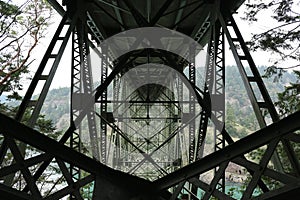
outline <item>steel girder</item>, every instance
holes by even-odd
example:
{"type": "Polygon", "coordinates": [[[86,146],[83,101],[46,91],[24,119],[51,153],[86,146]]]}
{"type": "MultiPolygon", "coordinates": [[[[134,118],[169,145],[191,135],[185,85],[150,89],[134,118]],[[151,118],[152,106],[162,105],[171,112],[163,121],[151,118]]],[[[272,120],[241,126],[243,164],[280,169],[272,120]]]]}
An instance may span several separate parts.
{"type": "MultiPolygon", "coordinates": [[[[274,123],[279,120],[279,117],[271,98],[268,93],[266,88],[247,47],[239,30],[232,15],[226,23],[224,20],[223,14],[218,14],[218,19],[222,26],[236,62],[245,87],[259,124],[261,128],[265,127],[267,125],[266,118],[268,115],[274,123]],[[247,72],[245,67],[249,64],[250,72],[247,72]],[[241,52],[237,50],[236,45],[237,45],[241,48],[241,52]],[[263,115],[263,111],[267,111],[267,115],[263,115]],[[258,89],[258,93],[253,92],[256,89],[258,89]],[[231,30],[234,33],[230,33],[231,30]]],[[[285,150],[295,171],[299,174],[300,167],[298,162],[296,160],[296,156],[291,146],[290,142],[284,139],[282,142],[285,150]]],[[[280,159],[277,153],[275,153],[272,159],[277,169],[283,171],[282,162],[281,164],[280,159]]]]}
{"type": "MultiPolygon", "coordinates": [[[[107,123],[102,119],[101,118],[100,127],[100,134],[101,142],[100,140],[101,147],[100,145],[101,150],[100,155],[101,153],[101,159],[102,163],[106,163],[107,161],[107,123]]],[[[108,65],[109,59],[108,61],[108,56],[106,53],[102,53],[101,66],[101,84],[106,80],[108,71],[108,65]]],[[[100,112],[102,116],[106,116],[107,110],[107,102],[106,104],[107,96],[107,90],[108,89],[104,90],[101,96],[100,112]]],[[[108,47],[103,47],[106,49],[102,49],[102,52],[108,52],[106,48],[108,47]]]]}
{"type": "MultiPolygon", "coordinates": [[[[18,189],[15,184],[13,188],[4,184],[0,184],[2,198],[25,199],[57,199],[69,195],[76,199],[82,199],[82,189],[87,188],[93,190],[90,199],[128,199],[140,197],[142,199],[176,199],[184,187],[185,182],[189,182],[195,187],[204,191],[204,198],[216,197],[220,199],[232,199],[231,196],[219,190],[216,186],[224,176],[227,167],[231,163],[244,167],[251,175],[248,185],[241,198],[245,199],[256,198],[252,192],[258,184],[262,191],[258,198],[264,199],[279,198],[285,195],[294,195],[299,193],[299,161],[289,141],[299,141],[299,134],[291,132],[300,129],[296,122],[299,118],[299,113],[294,114],[285,119],[279,121],[276,112],[250,55],[246,49],[243,41],[231,16],[224,20],[221,12],[217,20],[221,23],[222,29],[226,35],[240,70],[250,97],[261,125],[265,126],[261,114],[261,109],[268,109],[273,120],[277,122],[237,142],[233,142],[226,130],[218,128],[223,142],[225,141],[230,145],[203,158],[197,157],[199,152],[195,152],[197,161],[152,183],[110,169],[97,162],[62,145],[71,137],[77,124],[84,118],[86,114],[79,113],[71,120],[72,124],[58,143],[23,125],[0,114],[1,123],[0,132],[1,136],[0,159],[2,166],[5,156],[12,155],[15,161],[0,169],[1,178],[11,174],[23,175],[24,188],[18,189]],[[46,194],[38,189],[40,176],[49,171],[49,166],[55,166],[60,172],[61,179],[57,179],[57,183],[62,180],[66,186],[46,194]],[[270,165],[270,159],[279,143],[286,149],[293,170],[289,171],[296,176],[291,176],[287,172],[274,170],[270,165]],[[266,144],[266,149],[261,160],[257,163],[247,160],[245,154],[266,144]],[[20,153],[17,145],[20,141],[37,149],[41,152],[29,158],[24,153],[20,153]],[[198,179],[197,177],[207,171],[219,167],[212,181],[208,183],[198,179]],[[258,102],[255,94],[251,93],[251,82],[258,85],[264,98],[264,102],[258,102]],[[269,189],[262,181],[266,176],[280,184],[280,188],[269,189]],[[253,72],[253,77],[246,74],[241,63],[244,59],[248,61],[253,72]],[[245,55],[241,55],[236,52],[234,42],[239,42],[243,49],[245,55]],[[81,175],[76,177],[69,171],[74,165],[81,175]],[[227,30],[231,26],[237,34],[237,38],[232,37],[227,30]],[[39,165],[33,172],[32,169],[34,165],[39,165]],[[173,194],[166,192],[168,188],[173,194]],[[18,134],[22,130],[25,134],[18,134]],[[8,127],[9,123],[14,127],[8,127]]],[[[163,16],[172,2],[167,0],[152,20],[143,17],[130,1],[126,1],[129,10],[123,12],[132,12],[138,25],[142,27],[156,24],[159,18],[163,16]]],[[[93,97],[97,100],[102,97],[108,86],[121,71],[124,64],[131,60],[130,55],[125,55],[115,64],[114,69],[104,80],[93,97]]],[[[55,58],[55,64],[51,69],[50,77],[42,94],[41,100],[33,106],[37,109],[32,119],[36,118],[50,85],[65,45],[62,45],[59,55],[52,55],[50,45],[43,62],[47,62],[51,58],[55,58]]],[[[207,18],[204,22],[194,29],[195,39],[201,41],[212,25],[211,18],[207,18]]],[[[101,33],[93,21],[92,16],[87,13],[87,24],[92,35],[100,44],[105,34],[101,33]]],[[[196,98],[201,99],[203,108],[202,116],[206,118],[210,117],[216,125],[220,121],[216,113],[211,113],[207,102],[203,101],[198,93],[196,98]]],[[[17,119],[22,118],[22,114],[28,106],[33,92],[36,86],[32,86],[20,108],[17,119]]],[[[186,19],[188,15],[181,17],[179,11],[190,4],[180,6],[175,22],[175,27],[186,19]]],[[[48,78],[38,72],[32,83],[48,78]]],[[[63,14],[63,10],[55,0],[48,0],[63,14]]],[[[94,45],[85,37],[82,48],[88,49],[87,44],[94,45]]],[[[52,44],[62,39],[66,41],[70,32],[67,32],[66,38],[54,37],[52,44]]],[[[80,141],[72,140],[73,148],[79,147],[80,141]]],[[[174,63],[166,54],[163,59],[169,63],[174,63]]],[[[114,2],[111,6],[120,12],[120,7],[114,2]]],[[[187,190],[195,198],[199,198],[195,192],[187,190]]],[[[117,21],[125,28],[121,18],[117,17],[117,21]]],[[[194,79],[192,70],[190,77],[192,84],[194,79]]],[[[71,24],[74,28],[76,20],[73,19],[71,24]]],[[[191,11],[196,12],[200,5],[191,11]]],[[[223,38],[214,42],[223,42],[223,38]]],[[[102,99],[100,103],[105,103],[106,99],[102,99]]],[[[63,21],[63,26],[70,24],[63,21]]],[[[81,36],[87,37],[87,32],[81,36]]],[[[87,55],[81,52],[80,56],[87,55]]],[[[193,62],[190,67],[193,71],[193,62]]],[[[215,85],[216,80],[211,79],[215,85]]],[[[82,62],[87,61],[83,57],[82,62]]],[[[220,78],[224,78],[220,72],[220,78]]],[[[103,57],[99,51],[98,55],[103,57]]],[[[215,47],[220,45],[215,43],[215,47]]]]}
{"type": "MultiPolygon", "coordinates": [[[[206,76],[206,82],[209,94],[211,95],[212,100],[212,111],[220,123],[223,123],[225,129],[225,54],[224,56],[225,48],[225,41],[224,32],[219,22],[212,21],[211,32],[211,37],[210,42],[208,48],[208,56],[206,76]]],[[[222,133],[222,130],[218,130],[215,126],[214,129],[214,151],[217,151],[225,147],[225,140],[222,133]]],[[[215,169],[215,176],[218,177],[218,175],[223,177],[218,178],[216,182],[214,187],[224,192],[225,190],[225,169],[215,169]]],[[[207,198],[207,194],[204,197],[205,200],[207,198]]]]}
{"type": "MultiPolygon", "coordinates": [[[[3,124],[0,128],[3,138],[8,140],[8,146],[16,160],[16,163],[0,168],[0,173],[1,177],[20,170],[29,186],[30,195],[25,191],[20,191],[1,184],[0,190],[3,197],[9,196],[18,199],[27,199],[31,198],[38,199],[42,198],[35,188],[36,181],[31,174],[30,167],[42,162],[46,162],[50,159],[55,159],[58,163],[63,175],[68,182],[68,186],[55,192],[45,199],[52,197],[58,198],[70,193],[77,193],[81,187],[94,181],[96,175],[95,191],[99,182],[104,181],[107,188],[112,187],[119,192],[125,190],[128,195],[134,195],[136,191],[148,188],[147,192],[154,193],[149,196],[154,195],[183,181],[188,181],[217,197],[223,199],[232,199],[229,196],[223,193],[193,177],[219,165],[219,170],[224,170],[229,161],[236,163],[246,168],[255,172],[249,184],[248,190],[244,194],[245,199],[253,198],[250,191],[254,189],[258,182],[258,178],[263,175],[271,178],[281,183],[281,187],[264,193],[259,196],[260,199],[269,199],[280,195],[299,194],[299,177],[293,176],[276,171],[266,166],[279,140],[289,137],[297,130],[300,130],[300,126],[298,122],[300,115],[300,111],[290,116],[260,130],[255,133],[232,144],[219,151],[205,157],[177,171],[151,183],[111,169],[37,132],[1,114],[0,118],[3,124]],[[25,159],[21,155],[16,145],[15,141],[21,141],[31,146],[40,150],[42,154],[25,159]],[[268,147],[262,160],[257,164],[247,160],[241,156],[266,144],[268,147]],[[71,180],[69,172],[66,168],[66,163],[73,164],[88,173],[85,177],[76,182],[71,180]],[[109,182],[114,185],[108,187],[109,182]]],[[[99,195],[104,195],[106,189],[103,189],[99,195]]],[[[114,197],[110,199],[118,199],[114,197]]]]}
{"type": "Polygon", "coordinates": [[[137,196],[146,194],[148,189],[151,190],[152,187],[148,181],[113,170],[98,162],[41,134],[34,130],[24,125],[19,123],[12,119],[0,114],[1,124],[0,130],[1,134],[1,139],[7,140],[8,146],[16,161],[14,164],[0,169],[0,176],[4,177],[9,174],[19,171],[24,176],[25,182],[23,187],[29,186],[29,193],[21,188],[10,188],[1,183],[1,190],[0,194],[1,198],[10,196],[10,199],[59,199],[71,194],[77,199],[82,199],[81,194],[84,186],[94,192],[90,198],[95,199],[129,199],[129,197],[137,196]],[[56,176],[61,176],[68,185],[62,185],[60,189],[56,189],[49,194],[43,193],[37,189],[38,185],[31,167],[41,163],[48,162],[48,159],[58,164],[60,172],[56,176]],[[40,154],[26,159],[20,153],[16,144],[17,141],[21,141],[39,150],[40,154]],[[67,167],[73,165],[86,173],[81,177],[77,180],[73,178],[67,167]]]}
{"type": "Polygon", "coordinates": [[[288,194],[289,190],[294,194],[295,190],[300,187],[299,183],[300,179],[299,178],[288,174],[284,174],[266,166],[270,162],[270,158],[280,140],[284,139],[298,130],[299,130],[300,126],[297,122],[300,116],[300,112],[297,112],[250,135],[232,144],[193,163],[185,167],[154,182],[155,186],[162,190],[167,189],[183,181],[194,182],[203,190],[210,193],[214,196],[221,199],[232,199],[228,194],[222,193],[215,188],[194,178],[195,175],[204,173],[204,172],[219,166],[219,169],[224,170],[224,165],[227,166],[229,161],[245,167],[248,170],[254,170],[254,174],[250,180],[248,187],[250,187],[243,195],[244,199],[256,198],[252,194],[254,188],[253,185],[257,186],[259,178],[264,175],[273,179],[283,184],[280,188],[274,189],[273,191],[269,190],[257,197],[259,199],[268,199],[273,197],[282,193],[288,194]],[[241,156],[267,144],[267,148],[262,159],[258,164],[247,160],[241,156]]]}
{"type": "MultiPolygon", "coordinates": [[[[50,43],[40,64],[19,107],[15,118],[17,121],[21,121],[25,112],[29,108],[31,109],[31,113],[28,121],[27,122],[28,127],[34,127],[49,89],[57,69],[63,53],[67,44],[68,40],[75,25],[76,19],[77,19],[77,15],[74,16],[74,20],[70,23],[68,20],[68,16],[64,15],[50,43]],[[43,83],[42,89],[38,97],[38,100],[32,99],[33,94],[36,90],[38,83],[43,83]],[[54,50],[55,45],[60,42],[61,42],[58,52],[54,50]],[[45,74],[45,69],[47,65],[51,65],[50,69],[48,73],[45,74]],[[62,33],[65,26],[68,30],[64,33],[62,33]],[[48,61],[53,60],[52,64],[48,61]]],[[[19,146],[21,150],[21,155],[25,155],[26,145],[21,143],[19,146]]],[[[5,182],[9,184],[14,180],[12,180],[13,176],[5,177],[5,182]]],[[[6,147],[6,143],[4,143],[3,149],[5,152],[6,147]]]]}
{"type": "MultiPolygon", "coordinates": [[[[79,113],[80,109],[79,104],[78,106],[74,105],[74,99],[75,97],[80,95],[82,90],[81,77],[80,69],[81,67],[81,58],[80,54],[81,50],[79,41],[79,37],[80,37],[76,30],[74,30],[72,34],[72,56],[71,85],[71,103],[70,122],[72,123],[79,113]]],[[[70,141],[69,146],[73,149],[78,152],[82,152],[82,146],[80,136],[81,138],[81,127],[78,127],[78,130],[73,132],[70,137],[70,141]]],[[[70,165],[70,175],[76,179],[80,179],[81,174],[80,169],[72,165],[70,165]]],[[[78,102],[76,103],[80,103],[82,102],[78,102]]]]}

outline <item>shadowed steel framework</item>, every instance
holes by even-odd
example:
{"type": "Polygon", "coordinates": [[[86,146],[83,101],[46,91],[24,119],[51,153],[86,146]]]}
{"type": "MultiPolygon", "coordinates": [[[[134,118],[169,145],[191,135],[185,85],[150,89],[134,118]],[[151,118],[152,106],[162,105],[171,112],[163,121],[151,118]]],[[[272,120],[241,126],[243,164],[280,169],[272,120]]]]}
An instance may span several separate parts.
{"type": "Polygon", "coordinates": [[[14,120],[0,113],[0,199],[50,199],[143,200],[210,199],[286,199],[293,198],[300,193],[300,181],[299,148],[300,113],[297,112],[287,117],[280,119],[233,16],[244,0],[147,0],[143,1],[123,0],[64,0],[61,4],[55,0],[47,0],[62,17],[61,21],[53,37],[22,101],[14,120]],[[69,127],[57,141],[50,138],[34,130],[35,125],[62,57],[65,51],[71,51],[71,87],[69,127]],[[244,138],[234,141],[225,124],[225,40],[235,60],[237,68],[242,79],[260,129],[244,138]],[[237,197],[228,187],[230,183],[228,169],[233,166],[248,176],[244,188],[237,197]],[[204,144],[208,134],[213,134],[214,142],[213,152],[208,154],[204,144]],[[250,160],[248,154],[258,149],[262,150],[261,158],[257,161],[250,160]],[[40,178],[56,169],[49,182],[40,178]],[[20,123],[26,111],[30,119],[24,124],[20,123]],[[71,42],[71,50],[67,48],[67,42],[71,42]],[[38,94],[38,98],[33,99],[33,94],[38,94]],[[207,174],[211,174],[210,178],[204,178],[207,174]],[[44,86],[40,91],[38,85],[44,86]]]}

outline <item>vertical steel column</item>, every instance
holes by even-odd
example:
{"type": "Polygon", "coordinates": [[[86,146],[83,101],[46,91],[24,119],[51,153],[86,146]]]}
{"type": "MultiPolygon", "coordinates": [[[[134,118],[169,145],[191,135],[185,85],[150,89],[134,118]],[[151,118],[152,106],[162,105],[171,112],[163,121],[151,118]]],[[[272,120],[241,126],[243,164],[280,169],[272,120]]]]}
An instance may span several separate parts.
{"type": "MultiPolygon", "coordinates": [[[[196,149],[195,156],[195,160],[198,160],[202,158],[203,156],[204,147],[204,143],[203,143],[206,136],[207,129],[208,123],[208,115],[205,110],[201,110],[199,126],[198,135],[196,145],[195,151],[196,149]]],[[[204,94],[205,95],[204,99],[208,99],[209,98],[208,91],[207,87],[205,85],[204,94]]]]}
{"type": "MultiPolygon", "coordinates": [[[[93,82],[91,65],[90,54],[88,35],[88,31],[86,22],[87,20],[87,12],[84,12],[82,24],[78,27],[81,31],[80,35],[80,39],[83,41],[80,44],[81,49],[82,47],[81,54],[81,61],[82,59],[81,65],[82,81],[83,89],[84,97],[85,95],[88,99],[92,98],[93,94],[93,82]]],[[[92,147],[92,157],[98,160],[100,159],[99,153],[98,138],[96,120],[95,109],[95,105],[93,105],[87,113],[88,127],[89,135],[90,139],[90,143],[92,147]]]]}
{"type": "MultiPolygon", "coordinates": [[[[76,119],[79,114],[81,110],[81,104],[82,104],[80,96],[82,94],[81,73],[81,65],[80,52],[79,43],[78,32],[77,28],[75,28],[72,34],[72,54],[71,85],[71,110],[70,119],[72,124],[74,119],[76,119]]],[[[78,128],[77,126],[77,131],[72,133],[70,137],[70,144],[69,144],[71,148],[79,152],[81,152],[81,143],[80,138],[81,130],[81,126],[79,126],[78,128]]],[[[73,179],[78,180],[80,179],[80,169],[74,165],[70,165],[70,173],[73,179]]]]}
{"type": "MultiPolygon", "coordinates": [[[[114,130],[112,130],[113,141],[115,141],[110,145],[114,145],[114,147],[113,151],[114,151],[113,156],[113,168],[121,170],[122,169],[121,166],[121,139],[119,134],[114,130]]],[[[114,80],[113,83],[113,102],[114,100],[113,107],[113,113],[118,113],[119,106],[117,102],[118,102],[119,98],[120,86],[120,79],[118,75],[114,80]]],[[[119,116],[115,116],[113,117],[117,117],[119,116]]],[[[119,121],[116,123],[120,123],[119,121]]],[[[112,148],[113,148],[113,147],[109,147],[112,148]]]]}
{"type": "MultiPolygon", "coordinates": [[[[208,47],[207,69],[206,72],[206,86],[211,98],[212,113],[216,116],[217,120],[225,125],[224,123],[225,119],[225,72],[224,39],[224,32],[220,25],[221,24],[217,21],[212,24],[211,30],[211,40],[208,47]]],[[[214,138],[215,142],[214,151],[217,151],[225,147],[225,140],[223,136],[221,131],[214,127],[214,138]]],[[[220,190],[225,191],[225,174],[222,174],[220,180],[217,185],[216,189],[220,190]]],[[[217,169],[215,169],[215,173],[217,173],[217,169]]]]}
{"type": "MultiPolygon", "coordinates": [[[[93,83],[91,69],[90,53],[88,44],[87,25],[85,24],[86,18],[85,12],[82,12],[81,19],[77,21],[76,27],[73,32],[72,43],[72,65],[71,106],[71,123],[74,123],[74,121],[80,114],[84,105],[84,101],[88,98],[92,97],[93,88],[92,87],[93,83]]],[[[97,134],[97,129],[95,116],[94,111],[94,106],[85,114],[87,115],[89,136],[90,136],[90,141],[92,148],[92,155],[95,159],[99,159],[99,154],[97,134]]],[[[70,147],[79,152],[81,152],[82,145],[81,140],[81,124],[77,125],[78,129],[71,134],[70,139],[70,147]]],[[[71,175],[74,180],[78,180],[81,178],[81,174],[80,169],[76,167],[71,165],[70,170],[71,175]]],[[[74,198],[71,194],[71,199],[74,198]]]]}
{"type": "MultiPolygon", "coordinates": [[[[183,112],[183,79],[182,81],[178,75],[177,82],[177,89],[178,95],[179,107],[180,109],[178,113],[178,116],[182,118],[183,112]]],[[[178,134],[177,135],[177,139],[178,153],[181,154],[183,149],[184,149],[182,145],[183,145],[182,143],[184,135],[183,137],[183,130],[180,130],[178,134]]],[[[183,160],[182,155],[181,156],[181,157],[183,160]]]]}
{"type": "MultiPolygon", "coordinates": [[[[74,119],[78,117],[82,111],[86,98],[91,98],[93,94],[93,82],[91,68],[90,53],[89,49],[88,40],[86,20],[86,13],[82,12],[81,19],[77,22],[75,30],[73,31],[72,44],[72,74],[71,97],[71,122],[74,123],[74,119]]],[[[97,133],[96,118],[95,120],[94,106],[85,114],[87,115],[89,136],[90,136],[90,142],[92,149],[92,155],[94,159],[99,159],[99,153],[97,133]]],[[[81,124],[77,125],[78,130],[73,132],[70,137],[70,147],[79,152],[81,152],[82,145],[81,140],[81,124]]],[[[75,180],[80,180],[81,176],[81,171],[77,166],[70,165],[70,171],[71,177],[75,180]]],[[[75,196],[71,195],[70,196],[71,199],[75,199],[75,196]]]]}
{"type": "MultiPolygon", "coordinates": [[[[195,153],[195,119],[189,123],[189,163],[191,163],[194,161],[195,153]]],[[[189,78],[190,82],[192,85],[192,87],[195,87],[196,76],[195,75],[195,48],[197,48],[193,45],[191,45],[189,49],[190,62],[189,65],[189,78]]],[[[189,119],[192,119],[195,115],[195,97],[190,90],[189,97],[189,102],[190,100],[189,107],[189,119]]]]}
{"type": "MultiPolygon", "coordinates": [[[[210,103],[210,97],[212,89],[213,76],[214,60],[214,41],[211,36],[208,47],[208,52],[206,60],[206,78],[203,90],[204,91],[204,95],[203,99],[209,103],[210,103]]],[[[208,119],[208,114],[203,108],[201,111],[199,127],[198,136],[196,145],[196,149],[195,160],[199,160],[203,155],[203,148],[204,148],[202,139],[203,140],[204,139],[207,131],[208,119]]],[[[212,17],[215,16],[210,13],[205,20],[205,21],[201,26],[194,38],[198,43],[200,40],[207,31],[210,31],[212,35],[212,27],[213,21],[212,17]]]]}
{"type": "MultiPolygon", "coordinates": [[[[218,20],[214,26],[214,32],[213,30],[214,38],[214,46],[215,44],[214,51],[214,59],[215,64],[214,73],[215,78],[214,79],[214,91],[212,95],[212,110],[219,122],[223,123],[223,126],[225,126],[225,70],[225,58],[224,51],[225,47],[224,40],[224,32],[220,25],[218,20]]],[[[214,130],[215,145],[214,150],[217,151],[225,147],[225,140],[222,134],[222,132],[215,127],[214,130]]],[[[225,193],[225,173],[223,173],[220,179],[216,189],[220,190],[225,193]]]]}
{"type": "MultiPolygon", "coordinates": [[[[128,124],[130,120],[128,118],[128,113],[126,109],[129,107],[129,100],[127,100],[127,83],[124,82],[126,81],[122,81],[120,86],[122,91],[121,92],[121,99],[119,100],[124,101],[124,102],[122,106],[120,106],[121,109],[122,110],[117,112],[119,116],[117,117],[121,117],[121,130],[126,133],[128,132],[128,127],[126,124],[127,122],[128,124]]],[[[123,147],[122,150],[122,154],[123,168],[129,167],[131,168],[133,164],[131,158],[129,151],[130,153],[130,146],[127,141],[123,140],[122,140],[120,145],[124,146],[123,147]]]]}
{"type": "MultiPolygon", "coordinates": [[[[101,119],[100,129],[101,145],[100,143],[101,153],[101,162],[105,164],[106,163],[107,151],[107,126],[103,119],[102,121],[101,119]]],[[[103,44],[103,49],[101,49],[102,53],[101,66],[101,85],[106,80],[107,76],[108,56],[108,51],[107,46],[104,46],[103,44]]],[[[101,115],[105,117],[106,117],[107,113],[107,89],[105,89],[101,95],[101,105],[100,103],[101,115]]]]}
{"type": "MultiPolygon", "coordinates": [[[[195,122],[196,119],[193,119],[189,124],[189,163],[190,163],[194,162],[195,156],[196,145],[195,122]]],[[[193,45],[192,44],[189,48],[190,63],[189,64],[189,78],[190,82],[192,85],[192,87],[195,87],[196,81],[195,70],[195,46],[193,45]]],[[[189,99],[190,103],[189,104],[189,119],[192,119],[195,115],[195,96],[190,91],[189,95],[189,99]]],[[[197,193],[197,188],[193,187],[193,185],[190,185],[190,189],[196,193],[197,193]]],[[[195,199],[194,196],[191,195],[191,199],[195,199]]]]}
{"type": "MultiPolygon", "coordinates": [[[[170,118],[165,121],[167,121],[166,126],[170,127],[169,128],[167,138],[176,128],[177,120],[177,116],[175,113],[175,103],[169,102],[167,105],[163,104],[160,106],[164,106],[168,107],[166,109],[168,112],[168,118],[170,118]]],[[[167,164],[173,165],[171,163],[176,159],[178,159],[176,150],[177,142],[175,138],[174,137],[174,141],[169,143],[168,151],[169,153],[169,158],[167,162],[167,164]]],[[[170,81],[170,85],[171,90],[166,90],[166,94],[168,95],[164,96],[163,102],[164,101],[175,101],[175,96],[173,92],[171,91],[174,91],[174,86],[175,82],[174,81],[170,81]]],[[[170,170],[173,171],[175,167],[176,166],[172,166],[174,167],[170,170]]],[[[174,73],[173,77],[176,76],[174,73]]],[[[162,157],[162,162],[164,161],[162,157]]]]}

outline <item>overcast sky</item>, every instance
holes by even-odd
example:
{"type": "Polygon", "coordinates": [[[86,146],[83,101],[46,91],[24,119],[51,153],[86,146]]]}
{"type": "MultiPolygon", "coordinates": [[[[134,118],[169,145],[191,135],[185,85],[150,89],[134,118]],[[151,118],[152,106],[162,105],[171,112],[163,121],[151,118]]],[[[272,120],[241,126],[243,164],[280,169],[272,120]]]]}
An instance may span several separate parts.
{"type": "MultiPolygon", "coordinates": [[[[247,21],[241,20],[244,10],[244,5],[238,10],[238,14],[235,14],[234,17],[238,25],[243,36],[246,41],[250,39],[253,33],[258,33],[263,32],[269,29],[274,25],[275,21],[271,19],[270,15],[272,14],[271,12],[268,14],[264,13],[263,20],[250,24],[247,21]]],[[[60,63],[58,70],[56,74],[53,82],[50,88],[56,88],[70,86],[70,80],[71,50],[71,46],[69,43],[60,63]]],[[[50,41],[61,18],[58,14],[53,17],[53,24],[49,28],[48,33],[46,37],[38,47],[35,51],[34,56],[36,60],[32,68],[32,72],[37,67],[50,41]]],[[[252,52],[251,54],[257,66],[258,65],[270,65],[274,59],[270,52],[257,51],[259,52],[252,52]]],[[[226,53],[227,51],[226,58],[226,65],[235,65],[235,62],[227,44],[226,53]]]]}

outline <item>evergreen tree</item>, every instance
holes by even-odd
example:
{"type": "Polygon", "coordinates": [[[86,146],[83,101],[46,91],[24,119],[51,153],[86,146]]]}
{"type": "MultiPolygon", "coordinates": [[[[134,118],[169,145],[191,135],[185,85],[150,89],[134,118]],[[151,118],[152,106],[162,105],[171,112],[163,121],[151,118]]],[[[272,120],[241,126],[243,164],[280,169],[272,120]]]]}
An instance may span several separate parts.
{"type": "MultiPolygon", "coordinates": [[[[252,39],[248,42],[250,49],[254,51],[261,50],[270,52],[270,55],[276,55],[276,58],[272,65],[265,70],[265,77],[269,78],[273,77],[275,81],[279,81],[288,69],[295,69],[300,66],[300,11],[299,13],[300,0],[268,0],[264,1],[260,0],[249,0],[246,4],[245,20],[255,23],[260,20],[266,20],[264,19],[259,19],[258,15],[264,13],[266,11],[271,12],[271,18],[277,22],[267,30],[253,35],[252,39]],[[295,64],[288,64],[286,63],[297,63],[295,64]]],[[[275,104],[279,110],[279,114],[283,117],[288,115],[296,111],[300,110],[299,98],[300,90],[300,71],[293,71],[297,78],[296,82],[291,82],[290,85],[285,87],[284,91],[278,94],[278,100],[275,104]]],[[[280,142],[276,149],[285,172],[294,175],[294,173],[287,155],[281,142],[280,142]]],[[[251,152],[248,157],[250,160],[259,161],[266,149],[260,148],[251,152]]],[[[268,188],[272,189],[281,187],[281,185],[263,176],[263,181],[267,184],[268,188]]],[[[294,143],[292,145],[295,152],[299,157],[299,143],[294,143]]]]}
{"type": "MultiPolygon", "coordinates": [[[[249,0],[246,4],[246,10],[244,19],[245,19],[251,22],[255,22],[264,19],[259,19],[257,16],[267,10],[272,12],[271,18],[278,22],[278,23],[269,29],[261,33],[255,34],[249,43],[251,49],[255,51],[258,50],[268,51],[273,54],[278,55],[278,58],[274,61],[273,65],[269,66],[265,72],[265,77],[274,77],[275,81],[279,80],[287,69],[292,69],[300,66],[300,13],[299,11],[300,1],[292,0],[269,0],[265,1],[259,0],[249,0]],[[297,64],[287,65],[289,59],[290,60],[297,64]]],[[[290,83],[291,86],[285,88],[283,93],[278,94],[278,102],[275,103],[279,108],[282,116],[292,113],[300,109],[299,103],[300,88],[299,79],[298,81],[290,83]]],[[[299,73],[300,72],[294,71],[296,76],[300,78],[299,73]]]]}
{"type": "Polygon", "coordinates": [[[280,93],[278,93],[278,101],[274,104],[279,108],[279,112],[281,116],[285,116],[291,113],[293,113],[299,110],[300,110],[300,71],[294,71],[294,73],[297,77],[298,80],[296,82],[292,83],[291,82],[289,86],[286,86],[284,91],[280,93]]]}

